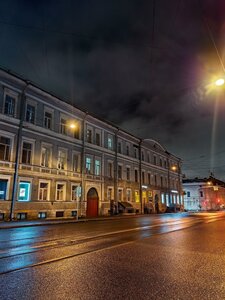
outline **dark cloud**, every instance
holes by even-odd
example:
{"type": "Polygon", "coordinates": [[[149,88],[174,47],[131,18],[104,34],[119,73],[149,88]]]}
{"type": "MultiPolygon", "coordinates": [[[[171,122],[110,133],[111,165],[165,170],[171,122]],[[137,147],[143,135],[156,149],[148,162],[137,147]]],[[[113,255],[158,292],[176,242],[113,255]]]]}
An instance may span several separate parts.
{"type": "Polygon", "coordinates": [[[225,150],[223,134],[224,122],[224,105],[221,100],[225,95],[216,93],[207,85],[222,69],[207,27],[207,23],[219,51],[224,54],[225,5],[223,0],[189,1],[175,0],[167,1],[163,0],[155,1],[155,22],[153,22],[153,0],[133,0],[115,1],[95,0],[33,1],[9,0],[0,2],[0,65],[14,71],[35,82],[44,88],[97,115],[113,122],[127,130],[144,138],[154,138],[160,141],[168,150],[184,159],[184,172],[189,175],[206,177],[210,168],[221,178],[225,178],[225,167],[222,167],[222,155],[216,155],[217,152],[225,150]],[[216,117],[216,135],[212,135],[213,121],[216,117]],[[219,108],[215,114],[215,101],[218,97],[219,108]],[[191,158],[195,158],[192,165],[191,158]]]}

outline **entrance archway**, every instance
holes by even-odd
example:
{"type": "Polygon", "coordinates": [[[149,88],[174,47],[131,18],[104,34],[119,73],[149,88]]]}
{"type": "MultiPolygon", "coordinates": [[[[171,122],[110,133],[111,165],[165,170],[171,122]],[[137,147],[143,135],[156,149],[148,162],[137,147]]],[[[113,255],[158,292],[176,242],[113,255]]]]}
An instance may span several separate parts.
{"type": "Polygon", "coordinates": [[[97,217],[98,215],[98,203],[99,199],[97,191],[95,188],[92,188],[88,191],[87,196],[87,207],[86,216],[89,217],[97,217]]]}

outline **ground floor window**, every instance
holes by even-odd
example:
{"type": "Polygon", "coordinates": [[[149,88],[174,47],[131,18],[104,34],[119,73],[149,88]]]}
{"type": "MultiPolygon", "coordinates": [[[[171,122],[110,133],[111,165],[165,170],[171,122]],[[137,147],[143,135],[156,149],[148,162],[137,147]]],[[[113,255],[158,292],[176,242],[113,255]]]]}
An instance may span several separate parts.
{"type": "Polygon", "coordinates": [[[6,200],[7,190],[8,180],[6,179],[0,179],[0,200],[6,200]]]}
{"type": "Polygon", "coordinates": [[[123,194],[123,190],[122,189],[118,189],[118,201],[122,201],[123,197],[122,192],[123,194]]]}
{"type": "Polygon", "coordinates": [[[64,201],[65,200],[66,190],[66,184],[64,183],[57,183],[56,186],[56,200],[60,201],[64,201]]]}
{"type": "Polygon", "coordinates": [[[135,193],[135,201],[136,203],[140,202],[140,198],[139,191],[136,190],[135,193]]]}
{"type": "Polygon", "coordinates": [[[49,200],[49,182],[41,181],[39,183],[39,200],[41,201],[45,201],[49,200]]]}
{"type": "Polygon", "coordinates": [[[30,182],[22,181],[20,182],[19,183],[19,190],[18,201],[29,201],[30,199],[30,192],[31,184],[30,182]]]}
{"type": "Polygon", "coordinates": [[[76,201],[80,200],[81,194],[81,187],[78,185],[72,185],[71,194],[71,199],[72,201],[76,201]]]}
{"type": "Polygon", "coordinates": [[[108,187],[107,192],[107,199],[108,201],[113,200],[113,188],[112,187],[108,187]]]}
{"type": "Polygon", "coordinates": [[[129,203],[132,199],[131,196],[131,189],[127,189],[126,192],[126,199],[129,203]]]}
{"type": "Polygon", "coordinates": [[[165,196],[162,192],[161,197],[161,201],[163,205],[165,202],[165,197],[163,196],[165,196]]]}
{"type": "Polygon", "coordinates": [[[27,213],[22,213],[24,212],[20,213],[17,213],[17,220],[26,220],[27,218],[27,213]]]}

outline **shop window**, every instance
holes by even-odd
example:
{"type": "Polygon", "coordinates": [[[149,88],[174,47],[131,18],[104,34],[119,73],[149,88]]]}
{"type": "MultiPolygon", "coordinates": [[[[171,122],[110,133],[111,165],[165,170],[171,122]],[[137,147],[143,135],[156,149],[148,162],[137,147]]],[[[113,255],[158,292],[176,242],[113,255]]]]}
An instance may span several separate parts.
{"type": "Polygon", "coordinates": [[[18,201],[29,201],[30,199],[30,191],[31,183],[29,182],[22,182],[22,180],[19,184],[19,190],[18,201]]]}

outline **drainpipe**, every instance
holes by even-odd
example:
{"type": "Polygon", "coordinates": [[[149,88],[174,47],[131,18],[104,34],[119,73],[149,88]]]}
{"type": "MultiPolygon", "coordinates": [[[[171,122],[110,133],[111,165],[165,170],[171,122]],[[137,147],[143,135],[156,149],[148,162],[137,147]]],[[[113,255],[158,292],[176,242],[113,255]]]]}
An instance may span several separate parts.
{"type": "Polygon", "coordinates": [[[26,90],[29,85],[29,82],[26,82],[26,84],[23,90],[22,91],[20,103],[19,125],[19,126],[17,134],[16,151],[15,156],[15,164],[14,169],[13,182],[12,197],[10,211],[10,221],[13,221],[14,219],[14,209],[17,196],[18,184],[19,162],[20,164],[20,154],[22,138],[23,125],[25,114],[25,108],[26,98],[25,94],[26,90]]]}
{"type": "Polygon", "coordinates": [[[85,174],[85,121],[88,114],[88,112],[86,112],[82,122],[82,145],[81,162],[81,193],[80,210],[80,216],[82,216],[82,203],[85,203],[85,182],[84,178],[85,174]]]}
{"type": "Polygon", "coordinates": [[[142,164],[141,149],[142,139],[140,139],[139,144],[139,186],[140,200],[141,210],[141,214],[143,214],[143,210],[142,195],[142,164]]]}

